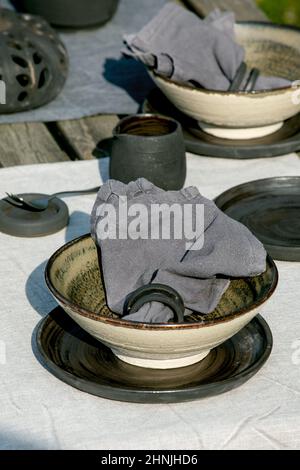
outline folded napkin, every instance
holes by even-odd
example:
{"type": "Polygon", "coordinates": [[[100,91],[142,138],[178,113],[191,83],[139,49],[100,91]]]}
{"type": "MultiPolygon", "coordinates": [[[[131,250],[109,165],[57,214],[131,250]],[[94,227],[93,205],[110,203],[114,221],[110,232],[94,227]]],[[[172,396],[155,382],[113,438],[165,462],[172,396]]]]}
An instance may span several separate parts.
{"type": "MultiPolygon", "coordinates": [[[[125,299],[133,290],[150,283],[161,283],[171,286],[182,296],[187,314],[192,310],[206,314],[214,310],[230,282],[229,278],[260,275],[266,268],[266,253],[263,246],[250,232],[245,226],[227,216],[217,208],[215,204],[201,195],[196,187],[190,187],[177,191],[164,191],[142,178],[127,185],[115,180],[111,180],[104,184],[99,191],[91,214],[91,233],[94,240],[101,250],[101,260],[107,303],[111,310],[122,315],[125,299]],[[198,229],[193,236],[183,236],[177,239],[174,230],[170,230],[171,237],[163,240],[161,236],[154,240],[155,234],[162,233],[158,230],[166,221],[166,217],[162,212],[156,219],[152,215],[158,204],[171,208],[174,203],[184,214],[189,214],[189,222],[193,221],[193,227],[196,228],[196,208],[203,208],[202,224],[197,224],[198,229]],[[132,237],[132,228],[140,230],[141,237],[132,237]],[[112,207],[115,214],[110,213],[112,207]],[[125,212],[129,217],[124,218],[125,212]]],[[[138,312],[125,316],[129,320],[154,323],[166,322],[174,316],[169,308],[158,302],[152,302],[144,305],[138,312]]]]}
{"type": "MultiPolygon", "coordinates": [[[[127,56],[133,57],[141,61],[148,67],[152,69],[158,74],[173,80],[208,89],[221,90],[228,90],[234,78],[239,67],[245,58],[244,48],[236,42],[234,29],[235,17],[233,13],[229,12],[223,13],[219,10],[215,10],[203,20],[191,12],[174,3],[169,3],[161,9],[159,13],[138,33],[124,36],[126,47],[122,52],[127,56]]],[[[256,83],[255,89],[259,90],[285,87],[291,84],[287,79],[260,76],[256,83]]],[[[248,76],[241,85],[242,90],[248,76]]]]}

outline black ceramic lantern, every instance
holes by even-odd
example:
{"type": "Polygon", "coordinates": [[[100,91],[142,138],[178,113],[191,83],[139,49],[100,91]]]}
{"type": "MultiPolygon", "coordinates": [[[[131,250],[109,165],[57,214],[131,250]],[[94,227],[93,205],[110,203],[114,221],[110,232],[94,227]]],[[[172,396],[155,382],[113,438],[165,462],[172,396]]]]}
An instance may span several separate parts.
{"type": "Polygon", "coordinates": [[[9,113],[28,110],[46,104],[55,98],[61,90],[67,77],[68,69],[68,58],[66,50],[55,31],[41,18],[28,15],[21,15],[5,9],[0,9],[0,46],[1,50],[0,73],[0,78],[5,87],[5,100],[1,95],[0,113],[9,113]]]}
{"type": "Polygon", "coordinates": [[[39,15],[43,17],[53,25],[71,27],[80,27],[91,26],[105,23],[112,17],[116,10],[119,0],[35,0],[13,0],[12,3],[21,11],[39,15]]]}

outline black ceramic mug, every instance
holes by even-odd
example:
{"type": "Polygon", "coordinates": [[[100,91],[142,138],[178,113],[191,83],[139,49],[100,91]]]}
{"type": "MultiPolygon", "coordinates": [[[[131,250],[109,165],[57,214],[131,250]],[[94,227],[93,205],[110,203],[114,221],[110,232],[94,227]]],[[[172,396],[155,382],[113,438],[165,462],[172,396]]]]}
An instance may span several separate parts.
{"type": "Polygon", "coordinates": [[[110,165],[110,177],[126,183],[133,181],[140,177],[144,177],[159,187],[166,190],[178,190],[182,188],[184,184],[186,176],[186,162],[184,141],[181,126],[177,121],[167,117],[149,114],[137,114],[125,118],[119,121],[113,132],[113,140],[110,165]]]}

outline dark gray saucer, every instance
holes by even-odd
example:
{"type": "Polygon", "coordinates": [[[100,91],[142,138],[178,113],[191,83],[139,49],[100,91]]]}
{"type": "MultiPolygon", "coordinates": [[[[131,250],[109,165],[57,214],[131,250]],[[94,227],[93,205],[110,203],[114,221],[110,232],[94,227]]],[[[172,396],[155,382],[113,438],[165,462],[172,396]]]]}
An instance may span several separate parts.
{"type": "MultiPolygon", "coordinates": [[[[65,227],[68,223],[69,217],[69,213],[67,205],[60,198],[55,198],[50,201],[48,208],[42,212],[32,212],[11,206],[4,199],[0,200],[0,231],[7,234],[19,237],[34,237],[45,236],[56,232],[65,227]]],[[[29,201],[47,196],[48,195],[37,193],[27,193],[18,195],[29,201]]]]}
{"type": "Polygon", "coordinates": [[[240,386],[249,379],[261,368],[268,358],[272,349],[272,334],[267,324],[262,317],[258,316],[235,336],[210,352],[206,358],[196,364],[178,369],[162,370],[146,369],[127,364],[114,356],[110,349],[94,339],[79,327],[59,306],[43,319],[38,326],[36,338],[42,364],[55,376],[66,383],[88,393],[110,399],[130,402],[149,403],[168,403],[189,401],[220,394],[240,386]]]}
{"type": "Polygon", "coordinates": [[[300,114],[286,121],[280,130],[268,136],[260,138],[247,140],[237,140],[223,139],[210,135],[199,128],[197,122],[182,113],[164,96],[160,90],[154,89],[142,105],[142,112],[158,113],[172,117],[179,121],[183,127],[186,150],[193,153],[213,157],[240,159],[263,158],[279,156],[300,150],[300,114]]]}
{"type": "Polygon", "coordinates": [[[230,189],[216,198],[215,202],[218,207],[229,216],[239,221],[248,227],[264,245],[271,257],[277,260],[290,261],[300,261],[300,177],[293,176],[291,177],[276,177],[258,180],[243,184],[230,189]]]}

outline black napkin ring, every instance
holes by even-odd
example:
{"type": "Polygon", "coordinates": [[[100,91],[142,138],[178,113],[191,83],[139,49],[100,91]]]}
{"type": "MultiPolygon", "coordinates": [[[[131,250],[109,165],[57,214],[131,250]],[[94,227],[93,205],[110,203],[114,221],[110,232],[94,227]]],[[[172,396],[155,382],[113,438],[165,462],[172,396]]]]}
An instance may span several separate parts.
{"type": "Polygon", "coordinates": [[[230,86],[228,91],[233,92],[239,91],[241,85],[244,79],[247,72],[247,66],[245,62],[242,62],[237,70],[236,74],[230,86]]]}
{"type": "Polygon", "coordinates": [[[182,298],[177,291],[169,286],[162,284],[154,284],[156,283],[143,286],[130,293],[127,297],[124,305],[122,318],[127,317],[125,316],[136,312],[146,303],[154,301],[159,302],[169,307],[173,311],[174,317],[173,319],[174,323],[184,323],[184,304],[182,298]]]}
{"type": "MultiPolygon", "coordinates": [[[[228,91],[233,92],[239,91],[247,73],[247,66],[245,62],[242,62],[239,67],[233,80],[230,86],[228,91]]],[[[254,67],[251,70],[242,91],[252,92],[254,89],[260,74],[260,70],[254,67]]]]}
{"type": "Polygon", "coordinates": [[[254,90],[256,84],[260,74],[260,70],[256,68],[252,68],[251,70],[245,86],[244,89],[244,91],[250,92],[254,90]]]}

